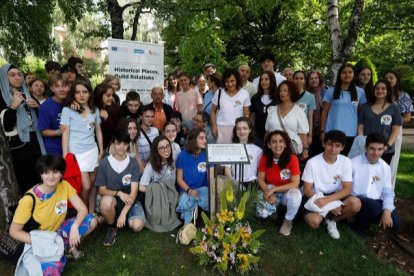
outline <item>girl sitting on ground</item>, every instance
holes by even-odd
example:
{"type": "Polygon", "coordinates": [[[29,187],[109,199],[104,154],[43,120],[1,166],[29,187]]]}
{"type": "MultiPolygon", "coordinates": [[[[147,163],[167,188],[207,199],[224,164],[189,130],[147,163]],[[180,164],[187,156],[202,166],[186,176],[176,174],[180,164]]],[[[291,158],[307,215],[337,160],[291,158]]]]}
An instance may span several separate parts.
{"type": "MultiPolygon", "coordinates": [[[[66,181],[61,179],[67,167],[64,160],[61,156],[55,155],[45,155],[40,158],[36,164],[36,168],[42,179],[41,183],[28,190],[19,202],[9,231],[11,236],[15,239],[26,244],[31,244],[31,237],[29,232],[33,230],[42,230],[56,232],[63,238],[66,250],[72,257],[77,258],[81,256],[81,252],[77,251],[76,247],[80,244],[80,238],[88,234],[93,231],[97,224],[96,220],[93,215],[89,214],[86,206],[78,195],[73,187],[66,181]],[[65,220],[67,211],[68,200],[77,211],[77,216],[65,220]],[[33,213],[31,211],[34,205],[33,213]]],[[[60,275],[67,260],[63,257],[59,262],[49,263],[42,263],[42,270],[55,271],[60,275]]]]}

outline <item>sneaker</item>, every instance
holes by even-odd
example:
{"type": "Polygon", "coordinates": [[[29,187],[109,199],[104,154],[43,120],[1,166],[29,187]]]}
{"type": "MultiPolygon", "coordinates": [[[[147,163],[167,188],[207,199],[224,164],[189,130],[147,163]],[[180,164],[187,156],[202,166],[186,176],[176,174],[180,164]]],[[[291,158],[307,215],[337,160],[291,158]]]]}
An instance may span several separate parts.
{"type": "Polygon", "coordinates": [[[338,239],[340,238],[340,234],[337,228],[336,223],[336,222],[332,220],[326,219],[326,224],[329,235],[334,239],[338,239]]]}
{"type": "Polygon", "coordinates": [[[107,233],[103,243],[105,247],[106,246],[112,246],[114,243],[115,242],[118,231],[118,228],[108,227],[107,233]]]}
{"type": "Polygon", "coordinates": [[[293,225],[292,226],[292,221],[288,220],[285,219],[279,231],[279,233],[285,236],[289,236],[291,232],[293,225]]]}

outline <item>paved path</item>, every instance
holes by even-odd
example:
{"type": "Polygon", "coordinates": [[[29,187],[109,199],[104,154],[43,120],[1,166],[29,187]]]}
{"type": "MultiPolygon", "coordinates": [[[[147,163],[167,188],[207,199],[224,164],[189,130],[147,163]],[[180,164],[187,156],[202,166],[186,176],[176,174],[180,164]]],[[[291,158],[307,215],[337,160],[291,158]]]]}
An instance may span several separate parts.
{"type": "Polygon", "coordinates": [[[414,128],[404,128],[403,133],[403,138],[402,149],[405,150],[410,150],[414,151],[414,128]]]}

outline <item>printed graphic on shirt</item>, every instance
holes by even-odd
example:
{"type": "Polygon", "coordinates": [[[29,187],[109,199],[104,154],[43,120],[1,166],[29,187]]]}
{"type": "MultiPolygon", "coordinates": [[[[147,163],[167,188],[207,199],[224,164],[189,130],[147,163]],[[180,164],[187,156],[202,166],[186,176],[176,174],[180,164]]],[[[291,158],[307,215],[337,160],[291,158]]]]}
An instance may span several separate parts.
{"type": "Polygon", "coordinates": [[[288,169],[283,169],[280,173],[280,178],[283,180],[289,180],[291,177],[291,171],[288,169]]]}
{"type": "Polygon", "coordinates": [[[62,200],[58,202],[57,202],[55,206],[55,211],[57,215],[61,215],[61,214],[66,212],[67,210],[67,202],[66,200],[62,200]]]}
{"type": "Polygon", "coordinates": [[[206,162],[200,162],[197,167],[199,172],[206,172],[206,162]]]}
{"type": "Polygon", "coordinates": [[[131,185],[131,180],[132,176],[131,174],[127,174],[122,177],[122,182],[124,186],[127,186],[131,185]]]}
{"type": "Polygon", "coordinates": [[[340,175],[337,175],[333,177],[333,185],[338,185],[341,179],[340,175]]]}
{"type": "Polygon", "coordinates": [[[88,123],[88,127],[87,125],[89,131],[93,130],[95,126],[95,122],[93,121],[89,121],[88,123]]]}
{"type": "Polygon", "coordinates": [[[372,179],[371,184],[375,184],[381,181],[380,177],[378,176],[373,176],[372,179]]]}
{"type": "Polygon", "coordinates": [[[298,106],[303,110],[307,109],[306,108],[306,104],[304,103],[299,103],[298,106]]]}
{"type": "Polygon", "coordinates": [[[391,125],[392,119],[393,118],[389,115],[384,115],[382,116],[380,121],[382,125],[391,125]]]}

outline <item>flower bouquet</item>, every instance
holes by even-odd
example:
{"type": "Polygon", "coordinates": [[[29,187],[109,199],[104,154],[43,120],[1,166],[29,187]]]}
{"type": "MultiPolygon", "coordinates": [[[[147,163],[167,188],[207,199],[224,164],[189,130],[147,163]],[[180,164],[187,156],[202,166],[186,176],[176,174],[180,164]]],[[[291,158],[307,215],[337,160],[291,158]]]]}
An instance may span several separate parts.
{"type": "Polygon", "coordinates": [[[229,270],[234,269],[240,273],[244,273],[256,268],[260,259],[257,255],[262,245],[258,239],[266,230],[261,230],[253,231],[248,221],[249,215],[255,213],[248,209],[255,208],[255,204],[257,200],[257,189],[251,188],[244,192],[238,205],[236,203],[234,199],[234,193],[230,183],[228,181],[225,188],[220,194],[220,209],[215,218],[211,221],[203,211],[202,216],[205,225],[201,230],[197,230],[197,234],[194,243],[196,245],[189,250],[198,257],[200,266],[211,265],[216,269],[223,273],[229,270]]]}

